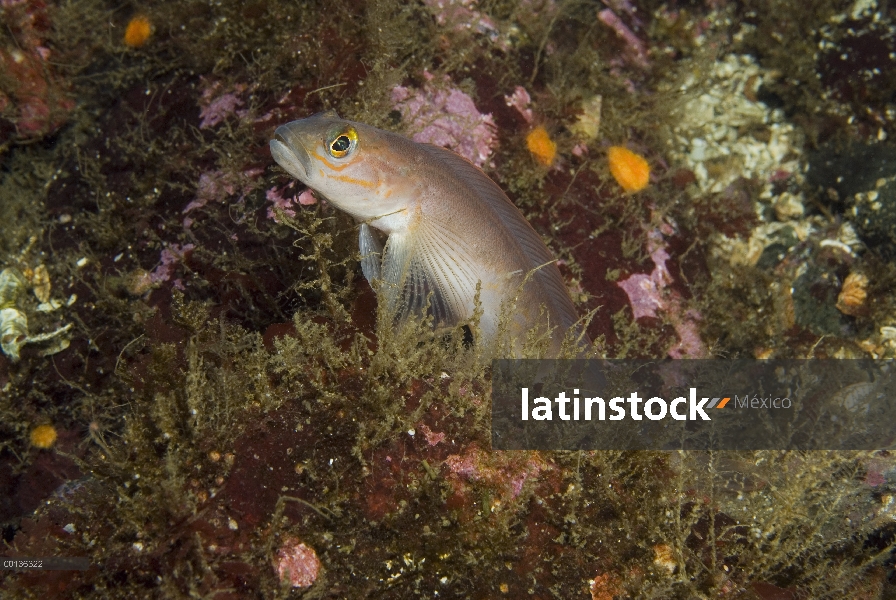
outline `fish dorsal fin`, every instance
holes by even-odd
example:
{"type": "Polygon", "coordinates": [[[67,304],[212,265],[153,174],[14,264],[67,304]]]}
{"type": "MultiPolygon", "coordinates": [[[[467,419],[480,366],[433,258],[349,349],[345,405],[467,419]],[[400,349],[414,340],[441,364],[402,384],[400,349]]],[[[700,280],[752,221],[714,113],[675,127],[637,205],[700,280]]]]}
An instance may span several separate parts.
{"type": "Polygon", "coordinates": [[[565,328],[570,326],[579,319],[559,271],[554,264],[555,259],[536,232],[499,186],[477,167],[464,158],[447,149],[427,144],[421,144],[431,155],[454,174],[462,185],[467,185],[482,200],[484,207],[493,211],[512,237],[519,245],[529,262],[529,269],[537,269],[531,279],[541,285],[551,300],[552,307],[561,321],[560,325],[565,328]]]}
{"type": "Polygon", "coordinates": [[[425,221],[419,213],[413,217],[407,230],[390,234],[387,243],[382,268],[382,284],[381,288],[386,305],[397,321],[403,321],[412,315],[421,317],[427,314],[432,315],[435,325],[453,325],[468,316],[464,299],[474,297],[478,279],[467,243],[449,230],[425,221]]]}

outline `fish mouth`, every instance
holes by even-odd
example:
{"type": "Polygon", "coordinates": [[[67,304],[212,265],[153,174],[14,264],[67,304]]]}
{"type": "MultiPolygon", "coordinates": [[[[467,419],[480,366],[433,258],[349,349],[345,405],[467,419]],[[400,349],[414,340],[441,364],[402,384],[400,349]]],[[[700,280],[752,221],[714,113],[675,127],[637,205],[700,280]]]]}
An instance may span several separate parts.
{"type": "Polygon", "coordinates": [[[311,158],[301,141],[301,137],[292,126],[300,122],[293,122],[280,126],[275,130],[274,137],[270,142],[270,150],[274,160],[292,176],[306,183],[312,169],[311,158]]]}

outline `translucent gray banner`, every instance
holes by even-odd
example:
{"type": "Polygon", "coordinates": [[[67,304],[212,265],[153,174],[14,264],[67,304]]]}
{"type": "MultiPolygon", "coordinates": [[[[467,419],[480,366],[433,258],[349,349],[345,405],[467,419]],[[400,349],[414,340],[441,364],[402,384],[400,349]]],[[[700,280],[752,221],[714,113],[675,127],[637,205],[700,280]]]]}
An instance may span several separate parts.
{"type": "Polygon", "coordinates": [[[761,450],[887,450],[896,444],[896,361],[852,360],[677,360],[650,361],[612,360],[502,360],[492,362],[492,446],[501,450],[635,450],[761,450]]]}

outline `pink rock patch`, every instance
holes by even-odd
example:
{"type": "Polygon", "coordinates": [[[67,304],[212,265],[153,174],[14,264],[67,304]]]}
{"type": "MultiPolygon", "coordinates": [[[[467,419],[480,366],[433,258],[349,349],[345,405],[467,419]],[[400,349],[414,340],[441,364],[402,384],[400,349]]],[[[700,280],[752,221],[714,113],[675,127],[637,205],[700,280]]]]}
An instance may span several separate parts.
{"type": "Polygon", "coordinates": [[[281,583],[288,583],[295,588],[308,588],[316,581],[320,571],[321,563],[313,549],[306,545],[294,539],[287,539],[278,551],[277,563],[276,567],[281,583]]]}

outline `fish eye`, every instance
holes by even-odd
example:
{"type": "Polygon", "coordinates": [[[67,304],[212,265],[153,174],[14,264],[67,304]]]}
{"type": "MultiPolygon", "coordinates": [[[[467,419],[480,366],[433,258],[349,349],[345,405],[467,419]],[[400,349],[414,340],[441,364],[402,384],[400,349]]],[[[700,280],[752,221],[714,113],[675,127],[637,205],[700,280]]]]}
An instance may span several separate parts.
{"type": "Polygon", "coordinates": [[[335,152],[343,152],[347,151],[350,146],[350,141],[348,136],[342,135],[337,138],[331,145],[331,149],[335,152]]]}
{"type": "Polygon", "coordinates": [[[339,133],[333,137],[331,139],[327,146],[329,154],[336,158],[341,158],[346,156],[354,147],[357,141],[357,134],[352,127],[347,130],[339,133]]]}

